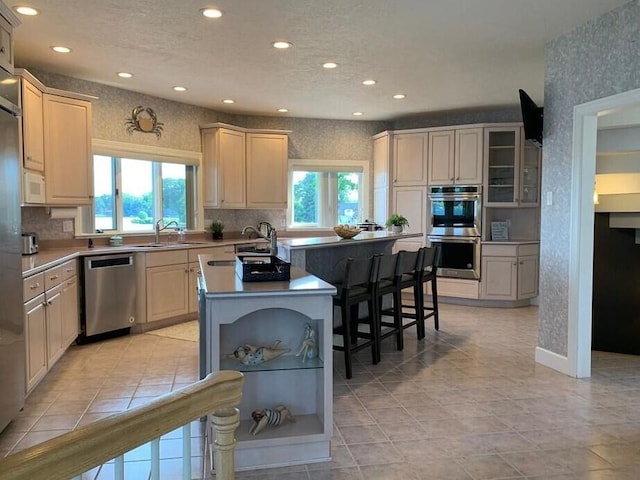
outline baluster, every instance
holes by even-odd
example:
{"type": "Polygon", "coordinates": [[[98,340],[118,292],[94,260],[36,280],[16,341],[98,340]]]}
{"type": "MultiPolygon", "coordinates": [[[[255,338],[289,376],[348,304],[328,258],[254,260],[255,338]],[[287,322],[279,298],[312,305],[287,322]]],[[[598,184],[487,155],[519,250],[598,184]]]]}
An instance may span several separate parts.
{"type": "Polygon", "coordinates": [[[236,443],[234,432],[240,424],[238,408],[222,408],[211,414],[211,419],[215,433],[215,467],[217,480],[234,480],[235,463],[234,454],[236,443]]]}
{"type": "Polygon", "coordinates": [[[124,480],[124,455],[120,455],[114,459],[114,472],[115,480],[124,480]]]}
{"type": "Polygon", "coordinates": [[[150,444],[151,450],[151,473],[150,480],[160,480],[160,470],[159,466],[160,458],[159,448],[160,444],[160,437],[155,439],[151,440],[150,444]]]}
{"type": "Polygon", "coordinates": [[[191,480],[191,422],[182,427],[183,445],[183,480],[191,480]]]}

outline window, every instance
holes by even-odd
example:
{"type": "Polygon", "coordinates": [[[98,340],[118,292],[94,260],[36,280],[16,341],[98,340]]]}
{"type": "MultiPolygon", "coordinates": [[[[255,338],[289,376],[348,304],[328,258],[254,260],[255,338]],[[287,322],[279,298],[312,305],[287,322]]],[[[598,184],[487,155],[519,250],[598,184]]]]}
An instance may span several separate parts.
{"type": "Polygon", "coordinates": [[[122,233],[149,232],[153,231],[157,220],[162,218],[165,223],[175,220],[181,228],[193,228],[193,221],[187,216],[189,200],[194,196],[189,185],[195,184],[186,180],[195,174],[195,168],[189,165],[155,162],[154,161],[94,155],[94,182],[93,231],[116,231],[122,233]]]}
{"type": "Polygon", "coordinates": [[[359,223],[368,215],[368,162],[353,162],[347,163],[335,161],[324,161],[320,165],[318,161],[300,160],[290,161],[289,226],[293,228],[325,228],[344,223],[352,224],[359,223]]]}

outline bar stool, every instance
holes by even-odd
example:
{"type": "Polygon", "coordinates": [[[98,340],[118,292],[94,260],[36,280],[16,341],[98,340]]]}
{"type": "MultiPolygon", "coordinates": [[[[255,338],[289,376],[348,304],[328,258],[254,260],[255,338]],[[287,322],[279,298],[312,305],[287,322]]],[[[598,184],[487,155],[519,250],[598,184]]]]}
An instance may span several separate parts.
{"type": "Polygon", "coordinates": [[[340,334],[342,338],[342,345],[333,344],[333,349],[344,352],[346,375],[347,380],[352,378],[352,353],[367,348],[371,348],[372,363],[377,365],[379,358],[378,348],[380,341],[378,335],[378,329],[376,319],[376,309],[374,299],[374,279],[377,275],[378,257],[365,258],[367,259],[347,258],[343,282],[334,283],[337,291],[333,298],[333,305],[340,307],[341,324],[333,328],[334,334],[340,334]],[[367,317],[359,319],[359,307],[362,302],[367,302],[367,317]],[[358,326],[359,322],[367,324],[370,332],[360,332],[358,326]],[[363,343],[358,341],[364,339],[363,343]]]}
{"type": "MultiPolygon", "coordinates": [[[[383,254],[378,256],[379,259],[378,272],[375,283],[374,294],[376,306],[376,318],[380,331],[379,335],[380,341],[385,338],[395,335],[396,339],[396,349],[399,351],[403,350],[403,327],[402,322],[401,309],[395,307],[401,304],[401,290],[398,289],[395,279],[398,260],[398,254],[383,254]],[[391,308],[383,310],[382,305],[383,297],[391,294],[393,303],[391,308]],[[391,316],[393,320],[388,322],[383,319],[387,316],[391,316]]],[[[381,351],[380,345],[378,351],[379,355],[381,351]]]]}
{"type": "Polygon", "coordinates": [[[434,317],[434,326],[435,330],[439,330],[439,317],[437,291],[437,269],[440,259],[440,244],[435,244],[431,247],[423,247],[422,266],[419,273],[420,275],[419,283],[422,285],[419,289],[420,303],[420,308],[423,313],[423,320],[434,317]],[[424,295],[424,290],[423,285],[430,282],[431,292],[431,306],[425,306],[424,295]]]}

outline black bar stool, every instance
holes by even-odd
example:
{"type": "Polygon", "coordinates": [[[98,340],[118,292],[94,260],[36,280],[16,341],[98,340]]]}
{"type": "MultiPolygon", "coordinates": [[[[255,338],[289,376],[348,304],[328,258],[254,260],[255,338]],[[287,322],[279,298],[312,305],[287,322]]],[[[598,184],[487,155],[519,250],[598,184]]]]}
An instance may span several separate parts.
{"type": "Polygon", "coordinates": [[[437,269],[440,259],[440,244],[435,244],[431,247],[423,247],[422,266],[419,273],[420,277],[419,282],[422,286],[419,290],[420,298],[420,308],[423,313],[423,321],[433,316],[435,330],[439,330],[439,317],[437,291],[437,269]],[[424,284],[430,283],[431,291],[431,306],[425,306],[424,291],[424,284]]]}
{"type": "Polygon", "coordinates": [[[379,331],[376,319],[376,309],[374,299],[374,279],[377,275],[378,257],[365,258],[367,259],[347,258],[343,282],[335,282],[337,292],[333,299],[333,305],[340,307],[341,324],[333,329],[334,334],[340,334],[342,338],[342,345],[333,344],[333,349],[344,352],[346,375],[348,379],[352,378],[352,353],[365,348],[371,348],[372,358],[372,363],[377,365],[379,358],[378,348],[380,341],[378,335],[379,331]],[[359,318],[359,307],[362,302],[367,302],[367,318],[359,318]],[[359,332],[358,322],[367,323],[369,332],[359,332]]]}
{"type": "MultiPolygon", "coordinates": [[[[380,341],[385,338],[395,335],[396,339],[396,349],[400,351],[404,348],[402,318],[400,309],[395,307],[401,305],[401,290],[398,289],[395,279],[399,254],[383,254],[379,256],[378,274],[375,283],[374,294],[376,305],[376,317],[380,330],[380,341]],[[383,310],[383,297],[391,294],[393,305],[391,308],[383,310]],[[386,316],[391,316],[393,321],[383,320],[386,316]]],[[[378,349],[379,354],[381,351],[381,345],[378,349]]]]}

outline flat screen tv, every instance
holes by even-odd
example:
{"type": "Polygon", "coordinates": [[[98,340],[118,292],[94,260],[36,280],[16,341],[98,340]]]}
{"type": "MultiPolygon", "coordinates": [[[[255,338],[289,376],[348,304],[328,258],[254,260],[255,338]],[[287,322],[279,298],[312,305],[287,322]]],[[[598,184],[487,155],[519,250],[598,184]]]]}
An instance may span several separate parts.
{"type": "Polygon", "coordinates": [[[527,94],[524,90],[520,89],[519,91],[521,108],[524,126],[525,138],[537,147],[541,148],[543,141],[543,107],[538,107],[532,99],[527,94]]]}

